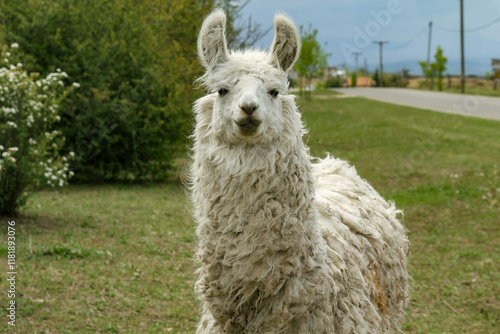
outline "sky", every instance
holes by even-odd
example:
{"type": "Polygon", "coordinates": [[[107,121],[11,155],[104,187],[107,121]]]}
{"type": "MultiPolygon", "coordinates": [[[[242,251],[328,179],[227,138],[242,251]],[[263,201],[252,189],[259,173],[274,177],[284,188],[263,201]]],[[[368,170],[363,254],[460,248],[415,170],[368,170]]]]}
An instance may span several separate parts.
{"type": "MultiPolygon", "coordinates": [[[[431,63],[438,45],[444,50],[444,54],[448,59],[447,73],[460,75],[460,0],[252,0],[242,11],[242,18],[246,20],[251,17],[252,22],[259,23],[264,30],[272,25],[274,13],[284,13],[293,19],[297,25],[306,28],[311,24],[313,28],[318,30],[317,39],[331,55],[328,60],[330,66],[342,67],[345,63],[351,70],[356,68],[354,52],[362,52],[358,57],[358,66],[363,67],[366,60],[369,72],[373,72],[379,65],[379,45],[372,41],[389,41],[383,47],[384,72],[396,71],[405,68],[410,69],[410,74],[422,74],[417,61],[427,59],[429,32],[429,22],[432,21],[431,38],[431,63]]],[[[475,75],[482,76],[491,71],[491,58],[500,58],[500,0],[464,0],[465,54],[466,75],[475,75]]],[[[271,30],[256,46],[268,50],[274,34],[271,30]]]]}

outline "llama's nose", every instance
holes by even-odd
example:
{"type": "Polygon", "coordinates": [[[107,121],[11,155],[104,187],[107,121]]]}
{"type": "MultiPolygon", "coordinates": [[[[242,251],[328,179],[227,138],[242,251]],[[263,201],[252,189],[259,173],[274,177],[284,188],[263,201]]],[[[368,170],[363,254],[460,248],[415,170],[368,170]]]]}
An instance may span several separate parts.
{"type": "Polygon", "coordinates": [[[245,101],[247,102],[240,103],[239,106],[242,111],[249,116],[259,107],[258,103],[254,101],[245,101]]]}

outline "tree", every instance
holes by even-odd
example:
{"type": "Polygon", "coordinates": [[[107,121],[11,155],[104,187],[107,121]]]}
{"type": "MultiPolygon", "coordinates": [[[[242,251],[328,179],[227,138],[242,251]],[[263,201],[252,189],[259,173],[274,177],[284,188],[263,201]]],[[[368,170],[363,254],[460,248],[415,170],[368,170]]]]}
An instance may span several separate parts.
{"type": "Polygon", "coordinates": [[[69,76],[68,80],[79,82],[81,87],[68,95],[61,105],[62,112],[60,126],[66,140],[63,152],[75,151],[76,159],[72,166],[79,181],[95,181],[118,180],[125,178],[162,178],[171,167],[173,159],[185,150],[187,137],[191,131],[192,118],[191,104],[197,97],[192,83],[203,72],[197,60],[196,41],[203,17],[212,9],[213,1],[201,0],[166,1],[162,0],[106,0],[98,1],[20,0],[0,2],[0,36],[5,36],[5,41],[10,44],[17,42],[27,56],[23,61],[28,72],[36,71],[46,75],[58,68],[65,69],[69,76]]]}
{"type": "Polygon", "coordinates": [[[357,87],[357,73],[355,72],[353,72],[351,76],[351,87],[357,87]]]}
{"type": "Polygon", "coordinates": [[[441,91],[443,90],[443,72],[446,71],[447,57],[444,57],[443,53],[443,49],[439,46],[438,45],[437,50],[435,55],[434,72],[437,76],[437,82],[438,90],[441,91]]]}
{"type": "MultiPolygon", "coordinates": [[[[300,27],[301,43],[302,45],[299,59],[296,63],[295,67],[300,75],[306,79],[306,86],[310,86],[312,79],[316,76],[321,75],[324,69],[327,65],[327,58],[331,55],[324,51],[321,45],[316,39],[318,31],[317,29],[312,29],[312,25],[309,25],[308,30],[304,30],[303,26],[300,27]]],[[[310,92],[309,97],[310,99],[310,92]]]]}
{"type": "MultiPolygon", "coordinates": [[[[432,79],[432,65],[427,63],[426,61],[418,61],[418,62],[421,67],[422,72],[424,77],[428,79],[432,79]]],[[[433,86],[431,81],[431,90],[433,90],[433,86]]]]}
{"type": "Polygon", "coordinates": [[[430,89],[433,90],[434,88],[434,81],[437,75],[437,82],[438,90],[442,92],[443,86],[442,82],[443,78],[443,73],[446,69],[447,58],[443,54],[443,49],[438,45],[436,53],[434,56],[435,58],[435,62],[428,64],[424,61],[420,61],[418,62],[421,67],[424,77],[431,79],[431,85],[430,89]]]}
{"type": "Polygon", "coordinates": [[[380,78],[379,71],[377,68],[374,72],[374,73],[372,77],[375,82],[375,86],[378,87],[380,86],[380,78]]]}

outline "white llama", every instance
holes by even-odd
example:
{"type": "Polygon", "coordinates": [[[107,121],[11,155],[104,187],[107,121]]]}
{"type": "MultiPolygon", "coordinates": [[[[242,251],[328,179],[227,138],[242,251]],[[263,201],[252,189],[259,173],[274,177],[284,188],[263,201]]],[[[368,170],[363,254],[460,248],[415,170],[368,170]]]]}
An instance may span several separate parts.
{"type": "Polygon", "coordinates": [[[198,39],[198,53],[206,73],[200,80],[211,93],[195,102],[196,123],[190,181],[199,242],[198,259],[202,265],[198,272],[197,291],[202,302],[202,317],[196,333],[356,333],[399,333],[408,297],[408,276],[406,267],[409,244],[403,227],[396,217],[399,211],[387,202],[344,161],[328,157],[314,165],[302,138],[305,131],[293,97],[288,94],[287,70],[293,65],[299,55],[300,39],[293,22],[285,16],[275,15],[275,35],[270,54],[262,51],[228,51],[225,35],[226,15],[218,9],[205,20],[198,39]]]}

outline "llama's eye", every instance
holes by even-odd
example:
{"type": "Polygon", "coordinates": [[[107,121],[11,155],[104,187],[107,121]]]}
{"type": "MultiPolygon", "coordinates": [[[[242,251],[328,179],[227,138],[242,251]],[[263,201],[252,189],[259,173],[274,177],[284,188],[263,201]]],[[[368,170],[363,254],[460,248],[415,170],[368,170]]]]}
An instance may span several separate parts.
{"type": "Polygon", "coordinates": [[[276,98],[278,96],[279,92],[277,89],[271,89],[268,93],[274,98],[276,98]]]}
{"type": "Polygon", "coordinates": [[[229,91],[227,89],[223,88],[222,88],[218,90],[218,94],[221,96],[225,96],[229,91]]]}

